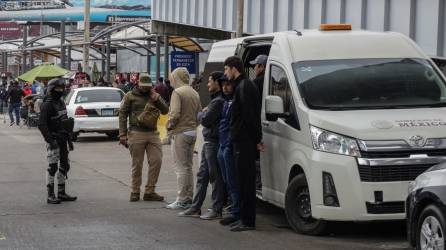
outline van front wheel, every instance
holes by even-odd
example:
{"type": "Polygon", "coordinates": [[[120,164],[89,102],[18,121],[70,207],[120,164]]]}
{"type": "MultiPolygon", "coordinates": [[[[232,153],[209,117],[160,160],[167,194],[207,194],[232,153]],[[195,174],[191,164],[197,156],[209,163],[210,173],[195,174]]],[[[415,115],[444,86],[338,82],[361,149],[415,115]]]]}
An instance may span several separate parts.
{"type": "Polygon", "coordinates": [[[285,201],[285,210],[288,221],[290,225],[296,232],[309,235],[320,235],[324,234],[327,228],[327,222],[325,221],[316,219],[312,217],[311,208],[310,195],[308,185],[304,174],[300,174],[295,177],[292,180],[289,184],[286,192],[285,201]]]}

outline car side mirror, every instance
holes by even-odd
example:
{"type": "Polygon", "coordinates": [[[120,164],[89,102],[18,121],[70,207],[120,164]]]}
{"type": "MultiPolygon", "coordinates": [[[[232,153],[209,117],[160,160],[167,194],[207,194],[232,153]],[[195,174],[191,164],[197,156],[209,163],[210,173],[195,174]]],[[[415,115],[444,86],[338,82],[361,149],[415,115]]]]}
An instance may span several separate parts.
{"type": "Polygon", "coordinates": [[[268,95],[265,100],[266,118],[269,121],[277,121],[279,117],[280,118],[286,118],[289,116],[284,111],[283,105],[284,106],[282,98],[278,96],[276,96],[268,95]]]}

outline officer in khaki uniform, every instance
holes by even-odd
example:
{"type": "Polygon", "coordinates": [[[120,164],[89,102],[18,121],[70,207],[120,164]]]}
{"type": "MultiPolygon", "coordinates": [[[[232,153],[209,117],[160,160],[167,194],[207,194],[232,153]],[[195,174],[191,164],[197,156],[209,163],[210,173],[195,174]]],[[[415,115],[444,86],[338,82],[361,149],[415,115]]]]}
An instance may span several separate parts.
{"type": "Polygon", "coordinates": [[[121,103],[119,118],[120,138],[120,144],[129,148],[132,160],[132,179],[130,201],[132,202],[140,200],[140,188],[142,181],[142,171],[144,159],[146,153],[149,165],[148,180],[146,185],[143,199],[146,201],[163,201],[164,197],[160,196],[155,192],[155,188],[159,175],[162,162],[162,147],[157,128],[157,122],[160,114],[168,114],[168,106],[159,94],[157,94],[153,88],[152,82],[148,74],[140,74],[138,86],[125,95],[121,103]]]}

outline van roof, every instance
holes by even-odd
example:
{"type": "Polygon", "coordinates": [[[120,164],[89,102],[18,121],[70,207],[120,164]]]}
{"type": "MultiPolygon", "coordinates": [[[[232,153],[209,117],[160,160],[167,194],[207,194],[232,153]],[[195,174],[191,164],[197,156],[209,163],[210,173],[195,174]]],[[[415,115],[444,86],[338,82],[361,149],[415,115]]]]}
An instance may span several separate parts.
{"type": "MultiPolygon", "coordinates": [[[[375,58],[427,58],[425,54],[420,50],[416,44],[407,37],[399,33],[391,32],[377,32],[357,30],[351,31],[331,31],[309,30],[303,30],[299,36],[297,31],[287,31],[249,37],[274,37],[281,48],[290,48],[292,60],[297,61],[319,60],[340,59],[375,58]]],[[[214,44],[209,57],[209,61],[222,61],[229,55],[234,55],[236,49],[238,44],[243,42],[247,37],[222,41],[214,44]]]]}

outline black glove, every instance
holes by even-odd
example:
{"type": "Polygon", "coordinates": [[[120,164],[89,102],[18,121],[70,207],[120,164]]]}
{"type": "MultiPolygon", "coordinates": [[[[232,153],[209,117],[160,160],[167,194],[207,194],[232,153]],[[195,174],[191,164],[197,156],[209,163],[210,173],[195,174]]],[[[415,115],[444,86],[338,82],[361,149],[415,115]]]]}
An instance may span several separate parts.
{"type": "Polygon", "coordinates": [[[50,140],[49,146],[50,144],[50,149],[53,150],[57,149],[58,147],[59,149],[59,146],[56,140],[52,140],[51,142],[50,140]]]}
{"type": "Polygon", "coordinates": [[[73,151],[74,150],[74,146],[72,142],[70,141],[68,141],[68,145],[69,151],[73,151]]]}

